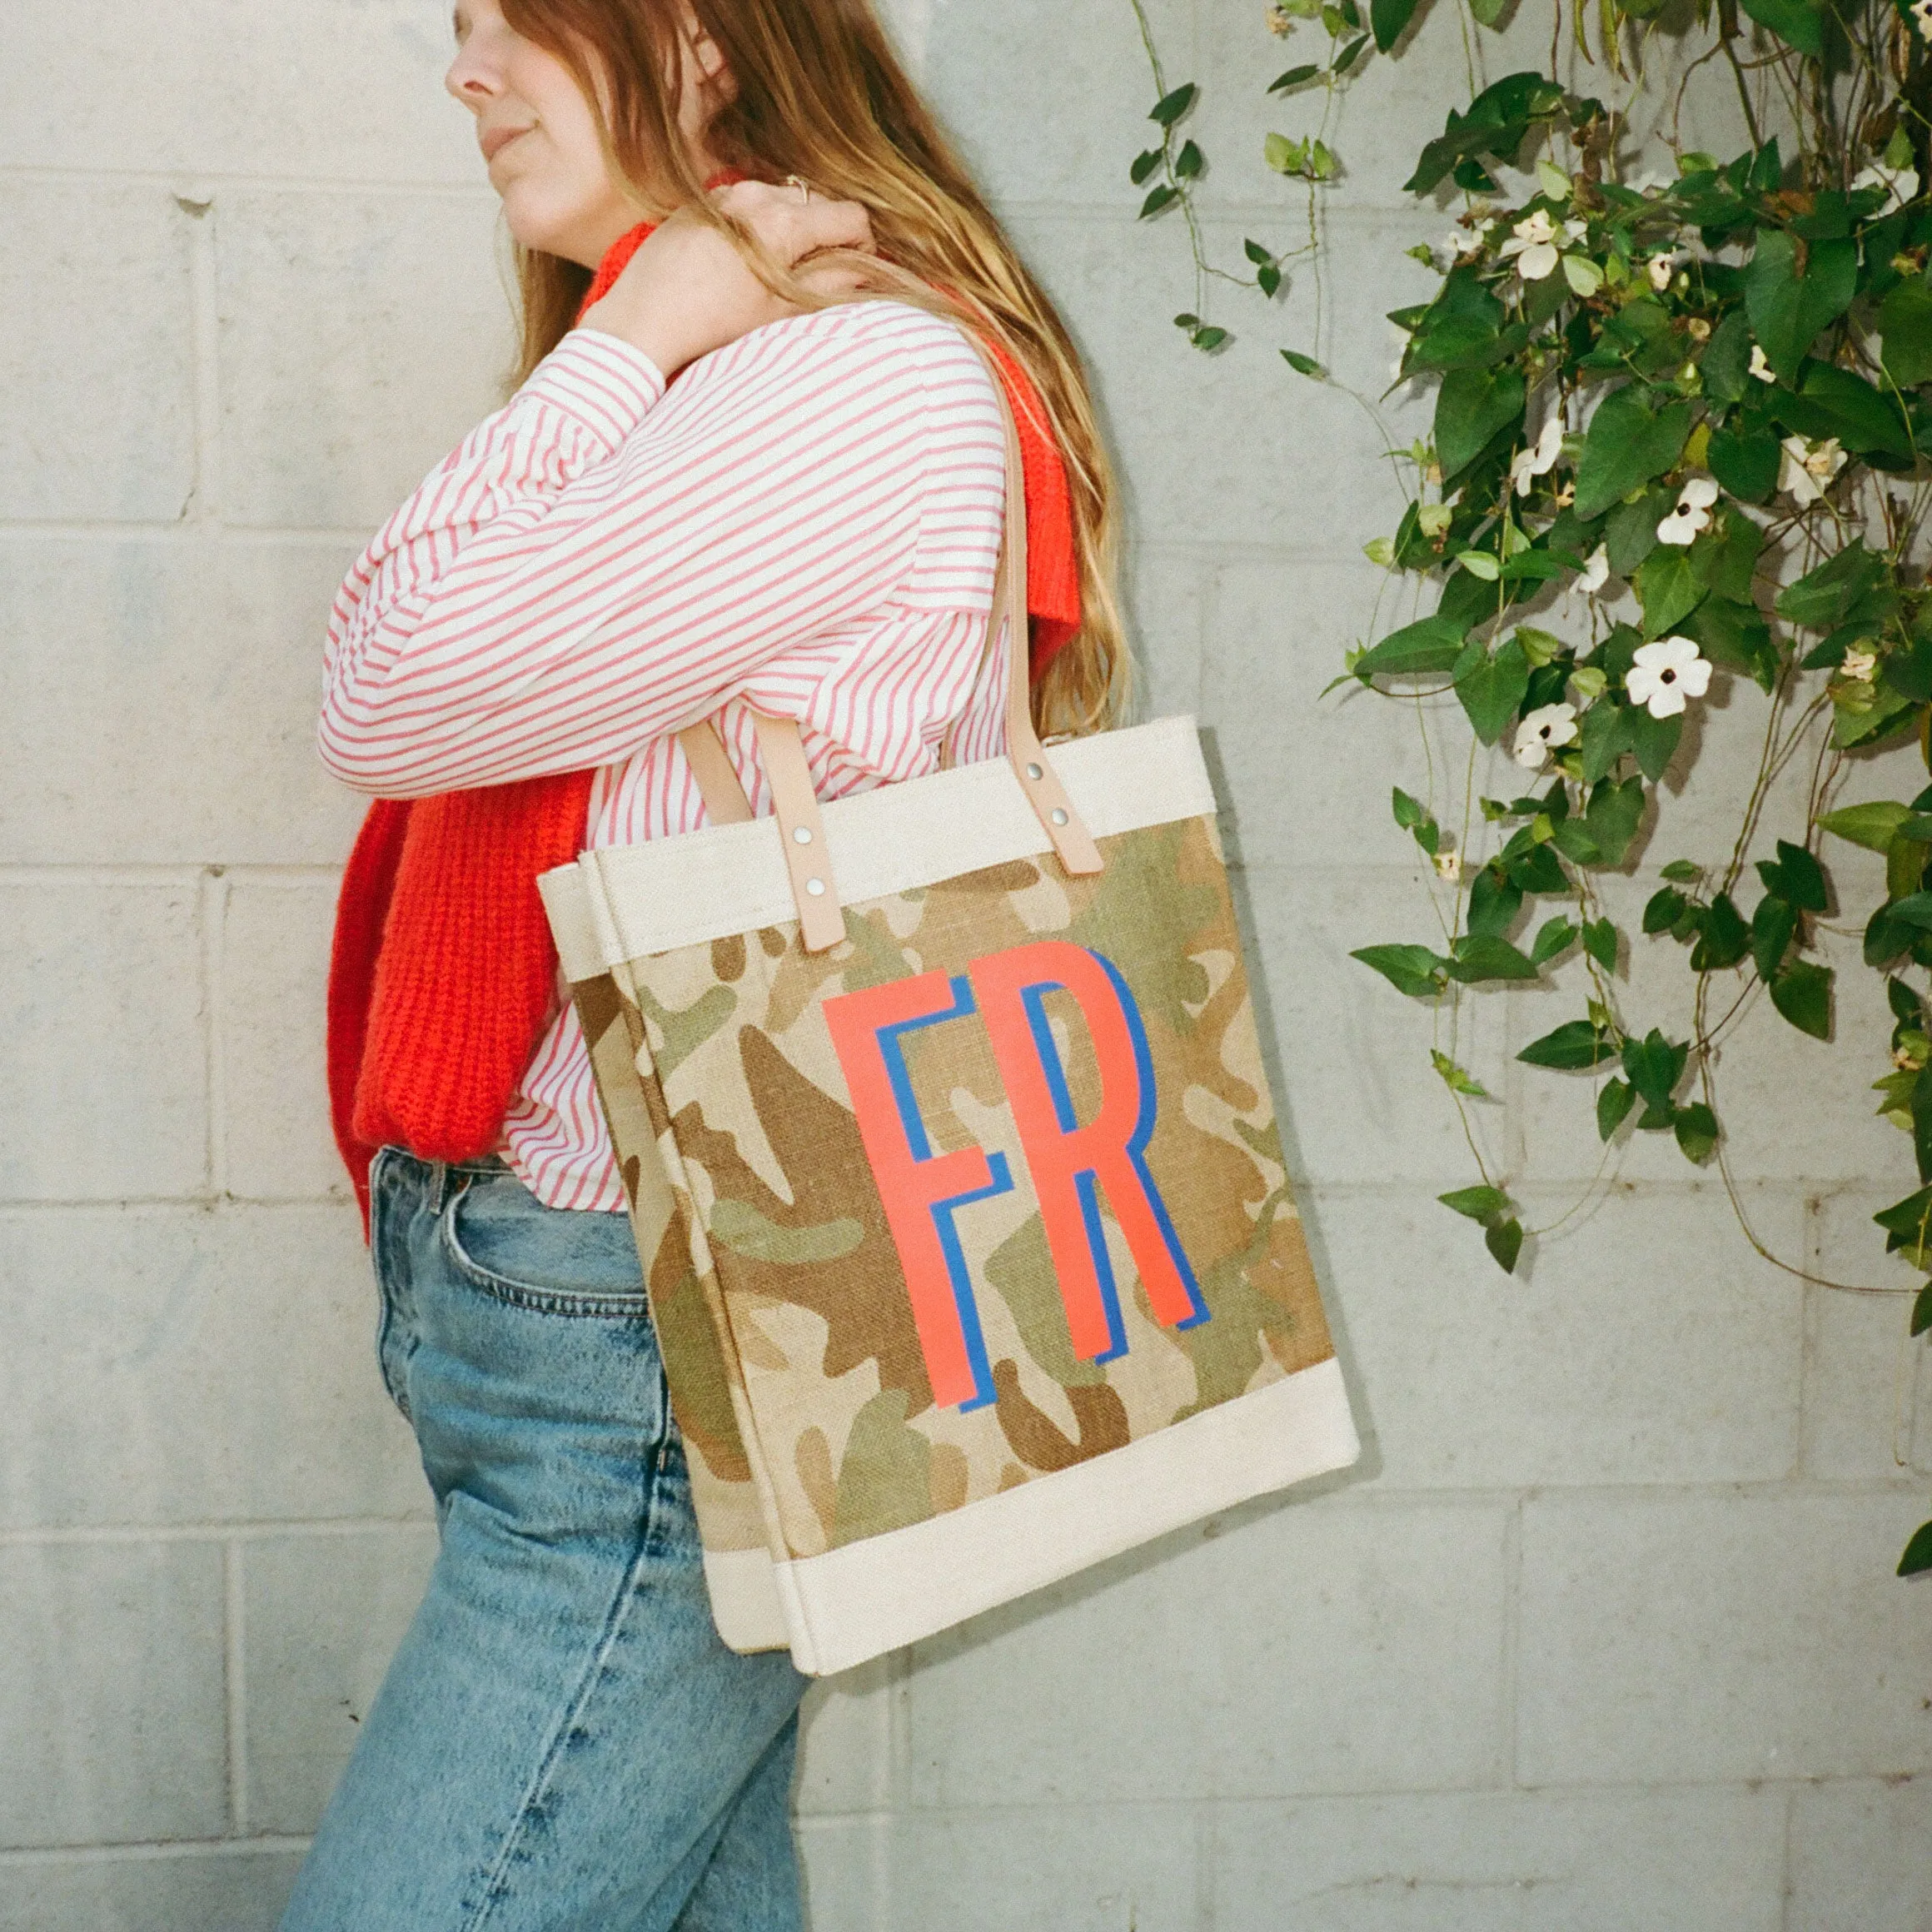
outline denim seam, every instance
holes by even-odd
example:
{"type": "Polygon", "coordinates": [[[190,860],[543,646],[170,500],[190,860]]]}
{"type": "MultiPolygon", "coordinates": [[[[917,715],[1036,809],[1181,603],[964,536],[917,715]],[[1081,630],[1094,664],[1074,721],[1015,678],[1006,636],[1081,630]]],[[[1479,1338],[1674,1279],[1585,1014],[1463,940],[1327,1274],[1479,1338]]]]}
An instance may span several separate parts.
{"type": "Polygon", "coordinates": [[[454,1193],[439,1217],[441,1243],[452,1266],[470,1285],[501,1302],[531,1312],[608,1318],[635,1317],[647,1312],[647,1299],[642,1282],[636,1291],[588,1293],[547,1289],[517,1282],[482,1267],[462,1247],[456,1231],[455,1211],[468,1187],[454,1193]]]}
{"type": "Polygon", "coordinates": [[[661,1430],[647,1465],[648,1473],[637,1533],[619,1586],[607,1611],[605,1622],[584,1675],[505,1832],[502,1845],[485,1876],[482,1895],[472,1913],[461,1922],[461,1932],[483,1932],[499,1906],[510,1900],[510,1874],[531,1813],[542,1803],[555,1768],[569,1748],[584,1711],[605,1672],[620,1637],[628,1606],[641,1585],[644,1570],[654,1558],[656,1502],[666,1439],[661,1430]]]}

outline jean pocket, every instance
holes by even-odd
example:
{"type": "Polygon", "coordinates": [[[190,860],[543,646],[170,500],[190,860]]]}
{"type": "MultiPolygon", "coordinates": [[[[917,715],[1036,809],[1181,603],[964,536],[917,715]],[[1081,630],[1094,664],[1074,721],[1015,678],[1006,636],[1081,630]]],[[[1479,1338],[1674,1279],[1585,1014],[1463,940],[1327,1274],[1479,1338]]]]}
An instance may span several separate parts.
{"type": "Polygon", "coordinates": [[[507,1172],[468,1176],[447,1203],[440,1221],[444,1256],[458,1277],[486,1294],[519,1307],[554,1314],[616,1318],[645,1316],[647,1309],[642,1272],[628,1218],[625,1213],[550,1208],[540,1203],[513,1174],[507,1172]]]}

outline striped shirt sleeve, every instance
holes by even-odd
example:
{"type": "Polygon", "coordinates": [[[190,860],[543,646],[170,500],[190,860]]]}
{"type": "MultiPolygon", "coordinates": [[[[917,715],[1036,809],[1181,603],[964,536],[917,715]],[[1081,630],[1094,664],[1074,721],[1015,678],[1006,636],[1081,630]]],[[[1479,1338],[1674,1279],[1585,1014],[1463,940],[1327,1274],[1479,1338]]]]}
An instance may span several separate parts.
{"type": "Polygon", "coordinates": [[[581,328],[565,336],[505,408],[484,421],[392,515],[346,578],[331,615],[319,743],[326,764],[349,785],[381,796],[410,797],[619,762],[665,732],[710,712],[774,658],[878,610],[917,576],[923,484],[953,422],[983,426],[993,393],[983,371],[953,325],[899,304],[857,304],[767,326],[691,366],[670,391],[650,360],[614,336],[581,328]]]}

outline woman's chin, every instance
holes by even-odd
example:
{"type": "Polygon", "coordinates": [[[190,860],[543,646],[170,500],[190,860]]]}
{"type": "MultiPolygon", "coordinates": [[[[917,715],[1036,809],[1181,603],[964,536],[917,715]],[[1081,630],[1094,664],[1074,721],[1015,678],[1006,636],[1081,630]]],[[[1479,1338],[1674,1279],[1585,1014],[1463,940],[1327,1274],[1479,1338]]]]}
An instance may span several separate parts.
{"type": "Polygon", "coordinates": [[[552,199],[529,191],[522,183],[512,183],[500,193],[505,222],[515,242],[525,251],[552,254],[595,268],[597,256],[589,254],[583,237],[585,226],[578,211],[561,211],[552,199]]]}

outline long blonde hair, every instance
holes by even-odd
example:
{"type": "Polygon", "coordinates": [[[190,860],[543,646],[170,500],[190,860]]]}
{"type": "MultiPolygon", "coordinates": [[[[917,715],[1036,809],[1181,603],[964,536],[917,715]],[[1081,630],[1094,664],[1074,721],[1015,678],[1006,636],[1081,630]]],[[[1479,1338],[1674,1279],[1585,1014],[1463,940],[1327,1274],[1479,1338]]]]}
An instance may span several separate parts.
{"type": "MultiPolygon", "coordinates": [[[[1123,704],[1128,668],[1115,587],[1116,528],[1112,476],[1079,356],[1058,313],[1012,247],[894,54],[866,0],[690,0],[698,22],[724,56],[736,90],[708,128],[707,144],[720,160],[759,179],[800,176],[825,192],[864,205],[884,264],[872,274],[874,289],[954,315],[998,341],[1032,376],[1066,461],[1083,605],[1080,631],[1056,654],[1033,695],[1042,732],[1088,732],[1112,723],[1123,704]]],[[[600,116],[610,165],[646,207],[668,195],[730,233],[768,283],[805,308],[824,306],[719,213],[705,195],[665,77],[681,71],[675,0],[502,0],[506,23],[563,61],[600,116]]],[[[557,256],[517,248],[522,316],[518,381],[567,333],[590,281],[590,271],[557,256]]]]}

